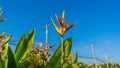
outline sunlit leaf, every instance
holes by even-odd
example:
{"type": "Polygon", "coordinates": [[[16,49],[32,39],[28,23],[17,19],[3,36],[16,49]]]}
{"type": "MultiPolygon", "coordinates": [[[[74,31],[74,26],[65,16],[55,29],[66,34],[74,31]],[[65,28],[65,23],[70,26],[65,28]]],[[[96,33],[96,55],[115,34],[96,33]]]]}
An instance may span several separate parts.
{"type": "Polygon", "coordinates": [[[24,34],[18,43],[17,47],[15,51],[15,55],[14,55],[17,62],[21,59],[24,59],[27,54],[30,50],[31,46],[32,47],[34,39],[35,31],[36,30],[32,30],[26,37],[24,34]]]}
{"type": "Polygon", "coordinates": [[[8,44],[6,44],[5,49],[5,64],[7,68],[17,68],[16,62],[12,51],[8,44]]]}
{"type": "MultiPolygon", "coordinates": [[[[50,59],[47,65],[46,64],[46,68],[61,68],[61,52],[62,54],[61,49],[61,43],[60,45],[50,59]]],[[[64,41],[65,52],[65,56],[68,56],[70,53],[72,45],[72,38],[68,38],[68,39],[64,41]]]]}

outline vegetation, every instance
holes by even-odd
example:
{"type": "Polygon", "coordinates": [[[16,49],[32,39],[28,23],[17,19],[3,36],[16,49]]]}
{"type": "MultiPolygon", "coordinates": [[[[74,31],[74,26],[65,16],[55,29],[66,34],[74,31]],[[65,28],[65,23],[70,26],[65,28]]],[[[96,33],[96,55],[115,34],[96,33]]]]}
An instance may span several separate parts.
{"type": "MultiPolygon", "coordinates": [[[[0,37],[0,44],[1,42],[0,51],[0,68],[120,68],[120,66],[119,64],[115,64],[107,63],[98,65],[96,64],[96,60],[94,52],[94,49],[92,49],[94,58],[95,64],[88,66],[87,64],[78,61],[78,52],[75,53],[77,54],[70,54],[71,49],[72,45],[72,38],[64,39],[64,36],[65,32],[66,32],[75,25],[75,23],[70,25],[66,22],[64,18],[65,12],[63,11],[61,19],[60,17],[56,15],[56,18],[60,26],[59,28],[55,23],[51,17],[52,24],[54,25],[54,26],[56,30],[60,36],[62,41],[61,43],[53,54],[52,56],[49,52],[49,49],[53,48],[53,46],[49,46],[47,37],[48,35],[48,33],[46,33],[46,46],[47,47],[43,48],[43,44],[38,45],[34,46],[32,46],[34,42],[35,30],[30,31],[28,34],[29,35],[23,35],[19,41],[16,48],[14,54],[12,51],[9,45],[8,41],[11,39],[12,35],[5,37],[6,31],[1,34],[0,37]]],[[[48,26],[49,25],[46,25],[46,30],[48,26]]],[[[4,22],[2,21],[0,21],[0,22],[4,22]]]]}

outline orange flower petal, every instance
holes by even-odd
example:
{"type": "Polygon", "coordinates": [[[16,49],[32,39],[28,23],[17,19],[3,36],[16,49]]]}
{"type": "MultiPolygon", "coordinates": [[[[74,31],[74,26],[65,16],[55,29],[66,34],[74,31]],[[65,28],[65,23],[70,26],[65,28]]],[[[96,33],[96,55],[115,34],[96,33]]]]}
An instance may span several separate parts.
{"type": "Polygon", "coordinates": [[[75,23],[73,24],[72,24],[69,26],[66,25],[64,29],[64,33],[65,32],[74,26],[76,23],[75,23]]]}
{"type": "Polygon", "coordinates": [[[58,22],[61,27],[63,27],[62,21],[61,21],[60,17],[59,17],[56,15],[55,15],[58,22]]]}
{"type": "Polygon", "coordinates": [[[56,30],[60,36],[63,36],[62,27],[60,27],[60,30],[58,27],[54,22],[52,18],[51,19],[51,20],[56,30]]]}
{"type": "Polygon", "coordinates": [[[37,51],[39,50],[37,50],[33,47],[32,46],[32,51],[35,53],[39,52],[37,51]]]}
{"type": "Polygon", "coordinates": [[[57,25],[55,23],[51,17],[51,19],[52,23],[57,31],[59,31],[59,29],[57,25]]]}
{"type": "Polygon", "coordinates": [[[3,37],[7,32],[8,31],[4,31],[1,35],[3,37]]]}
{"type": "Polygon", "coordinates": [[[7,37],[1,41],[2,45],[7,44],[5,43],[9,43],[8,42],[12,36],[13,35],[11,35],[7,37]]]}
{"type": "Polygon", "coordinates": [[[0,22],[3,22],[5,20],[1,19],[0,18],[0,22]]]}
{"type": "Polygon", "coordinates": [[[36,45],[36,50],[39,51],[39,47],[37,46],[36,45]]]}
{"type": "Polygon", "coordinates": [[[49,48],[53,48],[55,46],[49,46],[49,48]]]}
{"type": "Polygon", "coordinates": [[[65,11],[63,11],[62,16],[62,24],[64,24],[65,20],[64,19],[65,15],[65,11]]]}
{"type": "Polygon", "coordinates": [[[47,58],[41,58],[45,61],[47,61],[47,58]]]}
{"type": "Polygon", "coordinates": [[[0,22],[6,21],[8,19],[0,19],[0,22]]]}
{"type": "Polygon", "coordinates": [[[0,33],[0,42],[1,42],[3,37],[6,33],[8,31],[4,31],[1,35],[0,33]]]}
{"type": "Polygon", "coordinates": [[[41,52],[46,52],[48,50],[46,49],[42,49],[41,52]]]}
{"type": "Polygon", "coordinates": [[[62,38],[64,34],[62,27],[60,27],[60,32],[59,33],[62,38]]]}

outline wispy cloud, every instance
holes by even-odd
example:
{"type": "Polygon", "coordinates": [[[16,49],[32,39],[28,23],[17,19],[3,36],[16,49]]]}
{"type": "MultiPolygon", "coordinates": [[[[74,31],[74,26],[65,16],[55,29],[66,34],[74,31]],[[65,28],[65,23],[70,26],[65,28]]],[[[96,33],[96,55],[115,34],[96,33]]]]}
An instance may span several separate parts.
{"type": "Polygon", "coordinates": [[[106,41],[106,44],[110,44],[112,41],[113,40],[110,40],[106,41]]]}

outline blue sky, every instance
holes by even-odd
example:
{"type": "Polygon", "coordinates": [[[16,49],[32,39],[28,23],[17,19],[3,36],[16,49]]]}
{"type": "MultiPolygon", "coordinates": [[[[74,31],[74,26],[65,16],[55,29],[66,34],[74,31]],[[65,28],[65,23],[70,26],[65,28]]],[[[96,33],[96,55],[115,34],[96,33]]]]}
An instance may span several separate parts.
{"type": "MultiPolygon", "coordinates": [[[[73,41],[73,45],[72,52],[70,53],[75,53],[78,51],[80,56],[92,56],[91,54],[90,43],[93,42],[94,42],[95,54],[96,52],[97,57],[103,60],[104,60],[104,54],[105,52],[108,56],[108,60],[112,62],[111,58],[112,59],[117,62],[120,63],[120,58],[119,60],[120,54],[118,54],[120,51],[120,26],[120,1],[114,0],[42,0],[0,0],[0,6],[2,6],[4,12],[3,17],[7,18],[8,20],[3,23],[0,23],[0,32],[3,32],[4,30],[8,30],[8,35],[11,34],[13,35],[12,40],[18,40],[23,34],[27,34],[30,30],[35,29],[36,29],[35,43],[39,43],[40,42],[44,43],[45,41],[45,30],[42,26],[49,22],[51,17],[55,20],[55,14],[57,14],[60,16],[63,10],[65,10],[65,16],[66,20],[70,22],[70,23],[77,22],[76,26],[75,26],[65,34],[65,38],[71,37],[72,35],[73,41]]],[[[58,45],[61,41],[59,36],[52,25],[49,28],[49,44],[56,44],[58,45]]],[[[83,61],[89,64],[89,63],[94,60],[83,59],[85,58],[79,58],[80,61],[83,61]]],[[[50,51],[52,52],[56,49],[54,49],[50,51]]],[[[14,49],[14,46],[11,47],[14,49]]],[[[58,46],[54,47],[57,48],[57,47],[58,46]]]]}

